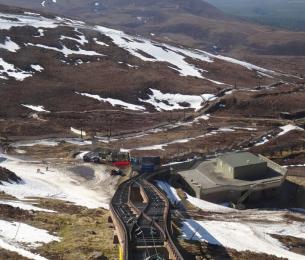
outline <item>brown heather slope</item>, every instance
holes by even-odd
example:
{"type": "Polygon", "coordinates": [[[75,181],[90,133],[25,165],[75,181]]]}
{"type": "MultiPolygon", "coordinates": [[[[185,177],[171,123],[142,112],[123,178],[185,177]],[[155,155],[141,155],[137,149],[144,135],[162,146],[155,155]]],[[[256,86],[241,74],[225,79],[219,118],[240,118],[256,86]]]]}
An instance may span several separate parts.
{"type": "MultiPolygon", "coordinates": [[[[268,70],[227,58],[176,46],[172,46],[138,37],[138,38],[105,28],[100,29],[87,24],[56,18],[51,15],[40,16],[24,13],[25,9],[16,9],[0,5],[1,17],[0,43],[5,46],[0,49],[0,94],[2,98],[0,104],[0,135],[9,136],[52,136],[71,135],[70,127],[81,128],[89,132],[98,132],[102,133],[126,131],[137,131],[182,119],[185,115],[179,109],[169,112],[159,111],[152,105],[141,100],[148,100],[153,90],[161,91],[161,97],[155,98],[154,102],[169,105],[167,100],[160,102],[163,93],[191,95],[213,94],[218,96],[223,91],[236,87],[238,91],[224,97],[221,106],[213,108],[220,115],[236,115],[269,116],[278,117],[279,112],[295,112],[302,109],[302,93],[296,85],[304,81],[299,78],[268,70]],[[259,85],[266,86],[280,81],[287,82],[288,93],[280,93],[282,105],[278,102],[275,111],[269,100],[277,99],[276,93],[271,95],[271,99],[264,96],[264,88],[258,92],[251,91],[259,85]],[[142,106],[145,112],[138,110],[134,111],[90,98],[76,93],[88,93],[100,98],[110,98],[136,105],[142,106]],[[22,105],[42,106],[51,113],[38,113],[22,105]],[[40,66],[43,70],[38,72],[32,65],[40,66]],[[29,76],[23,80],[18,80],[18,76],[29,76]],[[7,46],[16,46],[12,50],[7,46]],[[6,24],[15,25],[10,28],[6,24]]],[[[181,100],[179,105],[187,108],[187,104],[181,100]]],[[[194,109],[186,109],[186,113],[194,113],[194,109]]],[[[266,92],[274,90],[267,88],[266,92]]]]}
{"type": "MultiPolygon", "coordinates": [[[[118,28],[133,34],[139,34],[151,37],[152,32],[155,39],[172,43],[182,44],[191,47],[214,51],[213,46],[217,46],[217,52],[225,53],[237,58],[251,60],[255,59],[257,54],[263,57],[256,61],[259,65],[267,64],[267,67],[277,66],[285,70],[287,62],[292,64],[295,68],[291,72],[298,74],[304,73],[303,69],[305,64],[304,60],[305,52],[305,32],[293,32],[285,30],[272,28],[249,23],[240,19],[227,16],[211,5],[200,0],[182,1],[173,0],[153,1],[148,0],[142,1],[137,1],[115,0],[117,1],[105,0],[95,7],[96,0],[76,0],[58,1],[55,4],[48,0],[45,7],[41,6],[41,0],[11,0],[10,5],[20,6],[53,13],[75,17],[97,24],[101,24],[114,28],[118,28]],[[302,56],[301,60],[295,60],[295,56],[302,56]],[[281,58],[275,64],[275,60],[279,57],[281,58]]],[[[0,3],[7,4],[8,1],[0,0],[0,3]]]]}
{"type": "Polygon", "coordinates": [[[0,30],[0,44],[7,44],[10,40],[19,47],[15,50],[10,50],[6,47],[0,48],[1,61],[0,72],[0,96],[5,98],[0,101],[0,127],[2,135],[37,135],[56,134],[69,132],[71,126],[88,128],[92,131],[105,130],[111,127],[117,127],[122,130],[130,130],[164,123],[170,117],[165,113],[157,113],[153,106],[147,103],[143,103],[139,99],[146,100],[151,93],[150,89],[156,89],[164,93],[196,95],[207,94],[215,94],[236,84],[239,87],[251,89],[257,87],[258,84],[267,85],[283,80],[294,83],[301,82],[300,79],[264,70],[258,71],[236,61],[232,62],[219,57],[208,56],[210,61],[196,59],[191,55],[210,55],[183,48],[179,49],[175,47],[126,35],[122,36],[117,32],[102,32],[91,26],[66,20],[60,21],[47,15],[48,19],[44,17],[28,14],[20,16],[25,10],[0,6],[1,18],[4,22],[2,26],[19,21],[18,25],[0,30]],[[149,114],[138,111],[123,110],[120,106],[113,106],[108,102],[102,102],[76,94],[76,92],[98,95],[102,98],[112,98],[133,104],[144,106],[147,112],[154,112],[149,114]],[[178,57],[166,61],[155,59],[146,62],[144,57],[150,57],[150,48],[156,48],[165,55],[170,54],[178,57]],[[41,106],[52,113],[40,115],[33,115],[34,111],[22,106],[22,104],[41,106]],[[191,76],[193,72],[185,76],[180,75],[176,66],[183,68],[187,65],[187,73],[196,69],[200,76],[191,76]],[[22,73],[31,73],[31,77],[27,77],[22,81],[16,80],[13,75],[22,73]],[[111,35],[118,37],[127,47],[122,48],[114,42],[111,35]],[[138,43],[144,43],[144,51],[138,48],[132,51],[127,48],[138,43]],[[63,54],[63,50],[74,51],[91,52],[91,54],[63,54]],[[38,73],[31,65],[40,65],[44,69],[38,73]],[[36,25],[41,20],[54,25],[50,26],[36,25]],[[30,23],[26,24],[23,19],[30,19],[30,23]],[[212,81],[220,81],[226,84],[220,84],[212,81]],[[192,54],[181,54],[185,51],[192,54]],[[179,64],[182,58],[184,65],[179,64]],[[110,121],[115,122],[109,127],[110,121]],[[150,46],[147,50],[146,45],[150,46]]]}

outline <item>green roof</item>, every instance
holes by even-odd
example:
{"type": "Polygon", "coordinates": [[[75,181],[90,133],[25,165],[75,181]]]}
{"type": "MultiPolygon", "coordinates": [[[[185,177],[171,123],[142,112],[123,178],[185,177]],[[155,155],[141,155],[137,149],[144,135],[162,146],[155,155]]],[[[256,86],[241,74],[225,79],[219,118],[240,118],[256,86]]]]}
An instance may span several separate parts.
{"type": "Polygon", "coordinates": [[[228,153],[224,155],[219,157],[219,161],[220,160],[233,167],[238,167],[257,164],[266,163],[264,160],[259,157],[254,155],[254,154],[247,152],[240,152],[238,153],[228,153]]]}

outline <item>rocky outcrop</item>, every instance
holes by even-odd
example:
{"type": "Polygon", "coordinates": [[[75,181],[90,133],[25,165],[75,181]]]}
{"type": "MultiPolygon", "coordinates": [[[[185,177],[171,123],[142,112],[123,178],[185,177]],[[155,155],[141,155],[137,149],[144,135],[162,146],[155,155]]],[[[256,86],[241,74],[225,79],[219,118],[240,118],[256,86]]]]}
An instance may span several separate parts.
{"type": "Polygon", "coordinates": [[[22,181],[22,179],[16,175],[16,174],[5,168],[1,167],[0,168],[0,185],[4,184],[2,183],[4,182],[13,183],[17,183],[21,181],[22,181]]]}

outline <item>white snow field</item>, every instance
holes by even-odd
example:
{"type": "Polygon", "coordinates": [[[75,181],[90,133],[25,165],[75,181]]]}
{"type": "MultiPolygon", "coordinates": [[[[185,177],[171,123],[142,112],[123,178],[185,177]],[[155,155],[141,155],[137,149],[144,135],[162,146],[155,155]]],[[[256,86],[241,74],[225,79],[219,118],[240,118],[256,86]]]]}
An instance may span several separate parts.
{"type": "Polygon", "coordinates": [[[199,68],[194,65],[187,62],[185,58],[189,58],[205,62],[212,62],[216,59],[236,64],[251,70],[255,70],[270,75],[278,74],[276,72],[262,68],[246,62],[237,60],[232,58],[219,55],[214,55],[204,51],[198,50],[191,50],[172,46],[167,44],[163,44],[146,39],[128,35],[121,31],[115,30],[100,26],[96,26],[95,28],[112,39],[115,44],[122,48],[123,48],[133,55],[144,61],[157,62],[166,62],[172,65],[168,67],[179,72],[181,76],[192,76],[208,80],[218,85],[224,83],[213,80],[202,75],[208,71],[199,68]]]}
{"type": "MultiPolygon", "coordinates": [[[[305,255],[300,255],[292,252],[276,239],[271,236],[272,234],[295,237],[305,239],[305,227],[304,223],[294,222],[290,223],[282,219],[282,221],[274,221],[273,223],[269,223],[269,221],[263,222],[264,218],[263,214],[256,220],[247,221],[247,220],[235,222],[233,221],[198,221],[190,219],[183,221],[182,232],[182,237],[186,239],[196,240],[207,243],[222,246],[240,251],[244,251],[248,250],[253,252],[271,254],[280,257],[288,258],[292,260],[305,259],[305,255]]],[[[240,213],[245,216],[246,218],[246,214],[240,213]]]]}
{"type": "MultiPolygon", "coordinates": [[[[0,160],[0,166],[5,168],[17,174],[23,181],[19,183],[2,183],[5,185],[0,185],[0,190],[15,197],[20,200],[32,197],[50,198],[68,201],[78,205],[90,208],[97,208],[101,207],[107,209],[109,208],[109,202],[115,189],[117,179],[112,177],[106,173],[106,166],[87,165],[87,167],[95,173],[92,179],[85,179],[76,174],[68,167],[48,165],[49,169],[46,172],[46,165],[39,162],[31,162],[13,158],[0,154],[3,160],[0,160]],[[36,172],[39,168],[40,173],[36,172]]],[[[86,166],[86,164],[82,164],[81,166],[86,166]]]]}
{"type": "MultiPolygon", "coordinates": [[[[182,220],[181,234],[182,238],[189,240],[196,240],[237,250],[238,251],[250,251],[260,253],[272,254],[278,257],[284,257],[292,260],[301,259],[305,259],[305,256],[290,252],[287,247],[271,236],[272,235],[292,236],[298,238],[305,239],[305,215],[285,210],[259,210],[257,209],[240,211],[199,199],[186,194],[188,202],[206,212],[213,213],[218,213],[209,216],[209,220],[202,220],[186,219],[182,220]],[[302,221],[292,221],[286,218],[288,213],[304,220],[302,221]],[[210,220],[212,217],[215,220],[210,220]]],[[[178,204],[181,200],[175,189],[166,182],[162,181],[157,181],[157,185],[166,193],[172,204],[178,204]]]]}
{"type": "Polygon", "coordinates": [[[191,95],[174,94],[166,93],[162,93],[161,91],[154,89],[149,88],[152,93],[147,100],[139,99],[139,101],[143,102],[148,103],[154,106],[156,110],[161,111],[161,110],[168,111],[178,109],[193,109],[197,111],[201,109],[203,104],[210,100],[214,100],[216,98],[213,94],[191,95]],[[187,106],[182,106],[181,104],[186,102],[187,106]]]}
{"type": "Polygon", "coordinates": [[[26,224],[18,222],[12,222],[0,220],[0,248],[10,251],[15,252],[20,255],[30,259],[39,260],[46,260],[46,258],[34,253],[30,252],[30,250],[43,244],[44,243],[49,243],[53,241],[58,241],[61,239],[50,234],[45,230],[36,228],[26,224]]]}

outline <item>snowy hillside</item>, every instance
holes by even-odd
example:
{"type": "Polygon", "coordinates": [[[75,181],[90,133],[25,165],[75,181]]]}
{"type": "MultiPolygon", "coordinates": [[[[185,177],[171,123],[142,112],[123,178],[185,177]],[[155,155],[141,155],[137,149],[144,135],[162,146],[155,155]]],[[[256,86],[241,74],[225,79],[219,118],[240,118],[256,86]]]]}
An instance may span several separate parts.
{"type": "MultiPolygon", "coordinates": [[[[92,169],[97,172],[92,179],[85,181],[68,168],[57,168],[45,170],[46,166],[41,163],[21,160],[8,156],[0,154],[1,161],[0,166],[4,167],[9,170],[17,174],[17,176],[21,177],[22,181],[18,183],[11,183],[5,182],[0,186],[0,190],[21,200],[31,197],[36,197],[49,198],[69,201],[78,205],[90,208],[97,208],[99,207],[108,208],[108,204],[111,197],[112,187],[116,186],[116,179],[110,178],[106,173],[105,175],[106,167],[100,166],[92,169]],[[102,183],[107,184],[108,187],[102,188],[102,183]],[[36,171],[39,169],[40,173],[36,171]]],[[[14,203],[19,207],[29,207],[29,205],[18,204],[18,202],[14,203]]],[[[33,210],[38,210],[34,206],[33,210]]],[[[88,167],[95,167],[89,165],[88,167]]]]}
{"type": "MultiPolygon", "coordinates": [[[[267,85],[281,80],[288,81],[298,80],[295,76],[291,76],[228,57],[212,54],[202,50],[189,49],[182,46],[173,46],[137,36],[132,36],[120,31],[101,26],[90,25],[83,22],[61,17],[56,17],[18,10],[14,11],[3,8],[0,14],[0,82],[3,87],[0,90],[0,95],[7,97],[0,105],[1,114],[4,118],[31,117],[38,135],[47,127],[50,132],[69,131],[71,126],[79,129],[86,122],[87,131],[107,127],[101,122],[106,119],[96,120],[94,115],[87,117],[86,112],[99,113],[119,113],[116,117],[122,128],[126,127],[120,122],[132,119],[145,113],[186,110],[192,112],[198,112],[209,102],[214,101],[217,94],[227,88],[240,87],[244,89],[254,89],[258,84],[267,85]],[[77,113],[72,116],[70,112],[77,113]]],[[[28,125],[22,124],[21,129],[12,125],[6,128],[12,135],[17,130],[24,133],[33,129],[29,125],[28,130],[22,129],[28,125]]],[[[151,114],[155,118],[147,120],[150,125],[160,119],[151,114]]]]}
{"type": "MultiPolygon", "coordinates": [[[[34,38],[44,38],[45,31],[60,27],[69,27],[74,30],[73,37],[62,35],[58,40],[62,47],[55,47],[44,44],[40,44],[31,42],[15,43],[8,35],[0,46],[1,49],[11,52],[16,52],[22,48],[29,46],[38,48],[51,50],[60,53],[65,57],[72,55],[91,56],[105,56],[106,54],[86,49],[89,42],[104,46],[108,46],[106,43],[99,41],[95,38],[88,38],[79,29],[86,29],[93,30],[104,36],[109,37],[115,45],[126,50],[132,55],[144,61],[153,62],[165,62],[169,64],[169,68],[178,71],[181,76],[191,76],[204,79],[208,72],[199,66],[194,65],[195,60],[209,63],[217,61],[224,61],[242,66],[248,69],[268,74],[266,76],[278,75],[277,73],[248,63],[230,58],[212,54],[199,50],[190,50],[159,43],[146,39],[131,36],[119,31],[100,26],[89,26],[82,22],[58,17],[52,19],[41,16],[37,14],[27,12],[23,15],[1,13],[0,26],[0,30],[10,31],[12,28],[30,26],[36,29],[36,35],[32,35],[32,41],[38,41],[34,38]],[[75,48],[68,48],[65,43],[66,39],[75,43],[75,48]]],[[[9,64],[1,60],[4,70],[1,71],[1,77],[5,80],[7,75],[18,80],[23,80],[28,77],[36,71],[41,71],[44,69],[38,64],[33,64],[32,71],[22,71],[16,68],[14,64],[9,64]],[[8,74],[9,70],[13,70],[15,74],[8,74]]],[[[225,83],[214,81],[208,78],[207,79],[216,84],[225,84],[225,83]]]]}
{"type": "MultiPolygon", "coordinates": [[[[0,60],[1,67],[0,76],[2,80],[14,79],[18,81],[23,81],[28,78],[48,73],[49,69],[44,64],[28,60],[24,60],[21,66],[19,61],[14,58],[18,55],[31,51],[36,53],[37,51],[43,55],[47,54],[60,59],[60,62],[71,66],[84,66],[93,62],[103,62],[106,60],[112,60],[117,57],[113,57],[113,48],[119,48],[129,53],[133,57],[127,59],[148,66],[152,63],[160,63],[159,66],[166,67],[176,72],[181,76],[190,77],[203,80],[203,84],[211,84],[215,86],[224,85],[231,85],[224,77],[221,81],[215,78],[209,71],[208,67],[214,63],[216,64],[221,63],[225,66],[232,66],[240,71],[248,70],[267,78],[280,77],[279,73],[250,64],[249,63],[218,55],[214,55],[200,50],[191,50],[180,47],[176,47],[141,38],[131,36],[119,31],[100,26],[91,26],[82,22],[58,17],[51,18],[32,13],[26,12],[22,14],[1,13],[0,23],[0,27],[4,41],[0,45],[0,49],[3,54],[0,60]],[[15,32],[23,29],[31,32],[25,39],[15,32]],[[53,35],[51,38],[47,35],[53,35]]],[[[116,62],[132,71],[141,70],[140,66],[132,65],[122,61],[116,62]]]]}
{"type": "MultiPolygon", "coordinates": [[[[299,259],[305,259],[305,256],[294,252],[291,252],[288,247],[280,242],[275,236],[290,237],[305,239],[304,233],[305,229],[304,223],[305,219],[304,214],[292,212],[287,210],[248,210],[240,211],[212,203],[187,195],[186,200],[194,206],[200,209],[204,212],[201,219],[190,219],[192,218],[181,219],[181,239],[198,241],[227,248],[236,250],[242,252],[248,251],[258,253],[263,253],[292,260],[299,259]]],[[[157,181],[158,186],[166,193],[172,204],[178,205],[182,202],[175,189],[167,183],[162,181],[157,181]]]]}

